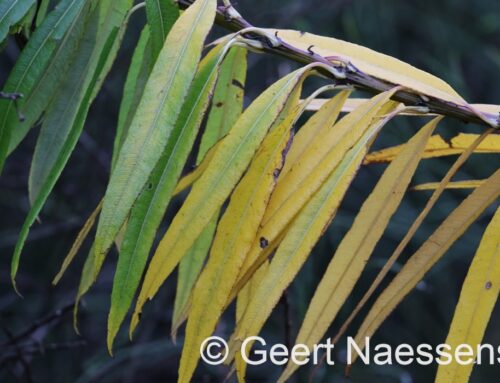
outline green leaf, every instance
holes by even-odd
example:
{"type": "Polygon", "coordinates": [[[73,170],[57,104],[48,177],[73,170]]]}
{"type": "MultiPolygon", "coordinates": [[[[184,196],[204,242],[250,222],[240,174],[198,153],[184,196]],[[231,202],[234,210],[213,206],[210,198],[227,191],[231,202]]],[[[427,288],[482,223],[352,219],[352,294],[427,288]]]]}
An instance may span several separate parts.
{"type": "Polygon", "coordinates": [[[34,33],[23,50],[8,78],[3,91],[13,93],[20,93],[25,97],[17,102],[24,118],[21,122],[13,101],[0,100],[0,170],[1,172],[6,155],[14,150],[32,126],[39,118],[58,88],[64,77],[60,73],[65,73],[75,50],[81,38],[85,20],[93,5],[93,1],[77,0],[62,0],[53,11],[47,17],[44,22],[34,33]]]}
{"type": "Polygon", "coordinates": [[[39,4],[38,8],[35,22],[35,26],[38,28],[43,22],[47,14],[50,3],[51,0],[38,0],[39,4]]]}
{"type": "Polygon", "coordinates": [[[14,25],[22,19],[28,12],[34,4],[36,0],[5,0],[0,3],[0,44],[5,39],[9,31],[10,27],[14,25]]]}
{"type": "Polygon", "coordinates": [[[42,158],[36,157],[36,169],[47,169],[42,172],[37,170],[37,179],[42,180],[33,195],[33,204],[24,223],[15,249],[11,267],[11,276],[14,282],[18,267],[20,255],[31,226],[41,210],[70,156],[77,142],[83,128],[97,81],[99,70],[103,68],[99,66],[101,55],[105,54],[104,49],[107,38],[99,39],[112,29],[113,25],[105,15],[114,14],[118,21],[120,13],[123,17],[130,2],[116,2],[109,0],[100,2],[85,30],[85,37],[77,52],[72,70],[64,80],[60,92],[67,97],[58,98],[49,111],[40,136],[41,144],[44,150],[40,151],[42,158]],[[53,151],[47,159],[43,159],[43,155],[53,151]],[[45,168],[48,160],[53,165],[49,168],[45,168]],[[66,132],[63,137],[61,132],[66,132]],[[101,21],[108,19],[106,23],[101,21]]]}
{"type": "Polygon", "coordinates": [[[216,0],[198,0],[186,10],[174,25],[160,54],[146,85],[143,96],[133,120],[114,169],[105,195],[102,212],[99,220],[95,242],[95,250],[98,254],[95,264],[95,277],[118,232],[122,226],[136,199],[142,190],[161,155],[167,143],[195,73],[204,40],[210,29],[215,16],[216,0]]]}
{"type": "Polygon", "coordinates": [[[193,145],[207,107],[217,78],[218,68],[226,50],[224,46],[217,46],[203,59],[185,101],[180,114],[161,157],[156,165],[145,189],[139,196],[131,212],[119,258],[113,286],[111,307],[108,324],[108,347],[111,352],[113,340],[130,306],[144,269],[148,255],[157,231],[171,198],[174,189],[193,145]]]}
{"type": "Polygon", "coordinates": [[[116,31],[119,26],[124,25],[123,21],[132,1],[128,0],[113,4],[110,0],[102,1],[91,16],[96,21],[100,18],[99,24],[96,22],[88,23],[85,32],[85,39],[80,45],[71,66],[56,96],[49,107],[46,116],[42,125],[33,156],[29,179],[30,200],[34,202],[50,173],[54,168],[54,164],[74,125],[76,117],[87,89],[92,86],[92,97],[100,87],[104,74],[109,70],[109,66],[104,66],[110,57],[114,58],[117,52],[111,52],[112,44],[109,39],[118,40],[116,31]]]}
{"type": "Polygon", "coordinates": [[[119,110],[118,123],[113,146],[112,165],[112,169],[115,166],[120,150],[127,135],[131,122],[141,98],[147,81],[153,65],[151,57],[151,47],[149,27],[145,26],[142,31],[140,37],[133,54],[124,87],[119,110]]]}
{"type": "Polygon", "coordinates": [[[151,51],[153,62],[156,60],[163,46],[169,32],[179,16],[179,8],[173,0],[146,0],[146,14],[151,33],[151,41],[152,49],[151,51]]]}

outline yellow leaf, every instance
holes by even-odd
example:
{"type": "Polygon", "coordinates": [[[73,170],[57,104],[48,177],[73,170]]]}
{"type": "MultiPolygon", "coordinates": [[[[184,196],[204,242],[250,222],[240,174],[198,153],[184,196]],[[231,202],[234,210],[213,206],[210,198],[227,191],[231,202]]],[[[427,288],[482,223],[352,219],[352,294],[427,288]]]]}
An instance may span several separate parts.
{"type": "Polygon", "coordinates": [[[203,340],[212,334],[222,313],[244,258],[252,244],[271,194],[284,162],[288,146],[291,142],[291,130],[302,109],[298,104],[287,114],[285,119],[265,137],[248,170],[232,194],[230,202],[219,223],[207,263],[194,288],[192,301],[186,329],[186,335],[179,370],[179,382],[189,382],[200,356],[199,350],[203,340]]]}
{"type": "MultiPolygon", "coordinates": [[[[331,99],[316,113],[301,127],[295,136],[294,141],[289,151],[285,165],[281,173],[281,177],[284,177],[289,171],[292,165],[296,163],[302,156],[316,137],[324,136],[333,126],[336,122],[342,108],[351,92],[350,90],[344,90],[331,99]]],[[[308,105],[315,100],[310,101],[304,100],[308,105]]]]}
{"type": "MultiPolygon", "coordinates": [[[[465,181],[459,181],[451,182],[446,185],[446,189],[473,189],[478,187],[483,184],[486,180],[467,180],[465,181]]],[[[412,190],[417,191],[430,190],[434,190],[438,188],[440,184],[439,182],[435,182],[429,183],[420,184],[416,186],[412,187],[412,190]]]]}
{"type": "Polygon", "coordinates": [[[59,271],[52,281],[53,285],[57,284],[71,263],[78,252],[83,242],[87,237],[90,231],[94,225],[96,219],[101,210],[102,206],[102,199],[89,217],[78,234],[70,250],[64,260],[59,271]]]}
{"type": "MultiPolygon", "coordinates": [[[[269,262],[265,261],[259,268],[238,295],[236,305],[236,324],[240,321],[247,307],[253,293],[257,288],[267,273],[269,268],[269,262]]],[[[246,363],[242,357],[240,353],[236,353],[235,358],[235,363],[238,381],[240,383],[245,383],[246,367],[247,367],[246,363]]]]}
{"type": "MultiPolygon", "coordinates": [[[[288,172],[279,180],[266,211],[257,238],[263,238],[270,244],[275,243],[280,234],[309,199],[318,189],[339,163],[348,151],[372,125],[372,121],[389,113],[395,109],[398,103],[388,102],[395,90],[393,90],[376,96],[362,105],[354,111],[343,118],[330,129],[326,130],[324,135],[315,137],[309,144],[307,149],[298,161],[293,164],[288,172]]],[[[255,243],[244,262],[239,279],[247,272],[256,259],[262,259],[259,255],[262,251],[258,243],[255,243]]]]}
{"type": "MultiPolygon", "coordinates": [[[[316,290],[308,309],[295,343],[304,344],[311,348],[319,342],[328,329],[358,280],[376,245],[401,201],[419,162],[426,143],[442,117],[438,117],[427,124],[412,138],[405,145],[393,162],[389,165],[370,195],[364,203],[355,219],[354,223],[339,245],[327,269],[316,290]]],[[[299,366],[290,361],[279,380],[281,382],[286,381],[299,366]]]]}
{"type": "Polygon", "coordinates": [[[271,261],[268,272],[257,288],[248,305],[229,342],[229,355],[225,362],[230,361],[245,338],[249,336],[258,334],[285,289],[293,279],[308,256],[317,241],[331,221],[363,159],[370,143],[380,127],[377,123],[372,126],[345,155],[320,188],[310,199],[293,221],[283,239],[271,261]]]}
{"type": "MultiPolygon", "coordinates": [[[[451,347],[450,353],[454,353],[458,345],[469,344],[474,351],[471,360],[475,360],[477,353],[477,347],[482,340],[500,291],[500,208],[498,208],[492,220],[486,230],[465,279],[447,339],[445,343],[451,347]]],[[[439,365],[436,379],[436,383],[467,383],[473,368],[473,363],[462,365],[453,361],[450,365],[439,365]]]]}
{"type": "MultiPolygon", "coordinates": [[[[410,259],[377,299],[357,333],[355,340],[361,350],[365,345],[365,337],[371,337],[382,323],[408,293],[414,288],[427,272],[444,254],[449,248],[479,216],[489,205],[500,196],[500,170],[498,170],[482,185],[473,191],[443,222],[437,229],[410,259]]],[[[352,362],[354,363],[358,355],[354,353],[352,362]]]]}
{"type": "Polygon", "coordinates": [[[278,117],[287,105],[295,105],[299,99],[301,85],[304,78],[313,66],[309,65],[293,72],[276,82],[257,98],[245,111],[216,150],[207,168],[195,184],[180,210],[176,215],[152,258],[144,280],[142,288],[137,301],[136,309],[132,318],[131,332],[138,323],[138,316],[146,299],[151,299],[188,250],[216,212],[226,200],[248,166],[258,147],[273,124],[278,123],[284,117],[278,117]]]}
{"type": "Polygon", "coordinates": [[[465,103],[458,93],[442,80],[395,58],[379,53],[368,48],[334,38],[319,36],[313,34],[290,30],[267,30],[273,34],[277,32],[279,38],[295,47],[306,51],[310,48],[316,53],[332,61],[339,58],[350,62],[357,68],[363,72],[378,79],[397,85],[401,85],[422,94],[461,104],[465,103]]]}
{"type": "MultiPolygon", "coordinates": [[[[459,154],[463,153],[479,136],[478,134],[469,134],[462,133],[451,139],[450,144],[437,135],[431,137],[423,154],[423,158],[429,158],[459,154]]],[[[399,145],[393,147],[392,147],[368,154],[365,160],[365,164],[381,162],[391,162],[403,146],[399,145]]],[[[474,153],[500,153],[500,134],[491,134],[484,138],[477,148],[474,149],[474,153]]]]}

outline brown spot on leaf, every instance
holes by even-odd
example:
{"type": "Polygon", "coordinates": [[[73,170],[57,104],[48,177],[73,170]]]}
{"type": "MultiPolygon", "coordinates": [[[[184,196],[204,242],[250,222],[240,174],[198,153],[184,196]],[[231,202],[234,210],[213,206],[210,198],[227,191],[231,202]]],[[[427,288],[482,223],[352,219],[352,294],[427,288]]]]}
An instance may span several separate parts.
{"type": "Polygon", "coordinates": [[[239,81],[237,79],[233,79],[232,81],[232,85],[233,85],[243,90],[244,90],[244,85],[239,81]]]}
{"type": "Polygon", "coordinates": [[[217,102],[215,106],[218,107],[222,107],[223,106],[223,102],[217,102]]]}
{"type": "Polygon", "coordinates": [[[491,281],[487,281],[485,285],[486,290],[488,290],[492,288],[492,283],[491,281]]]}
{"type": "Polygon", "coordinates": [[[260,247],[263,249],[267,247],[269,243],[267,239],[263,237],[261,237],[259,241],[260,243],[260,247]]]}

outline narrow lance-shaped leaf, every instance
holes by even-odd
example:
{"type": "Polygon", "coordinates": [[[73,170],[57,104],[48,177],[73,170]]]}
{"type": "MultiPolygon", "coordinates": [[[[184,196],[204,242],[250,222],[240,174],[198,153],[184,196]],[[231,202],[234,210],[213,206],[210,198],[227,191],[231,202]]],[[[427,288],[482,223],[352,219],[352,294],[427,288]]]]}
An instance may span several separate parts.
{"type": "Polygon", "coordinates": [[[288,148],[291,143],[293,123],[299,116],[302,109],[299,104],[286,114],[285,119],[265,137],[261,145],[247,171],[232,194],[229,204],[220,221],[217,230],[207,263],[194,288],[192,303],[188,319],[184,344],[179,371],[179,381],[189,382],[199,359],[199,349],[204,339],[212,334],[223,310],[246,254],[251,247],[269,199],[285,160],[288,148]]]}
{"type": "Polygon", "coordinates": [[[0,44],[5,39],[9,31],[9,28],[14,25],[23,18],[24,15],[31,9],[35,2],[35,0],[5,0],[0,3],[0,44]]]}
{"type": "Polygon", "coordinates": [[[439,98],[461,104],[466,102],[449,85],[442,80],[432,75],[390,56],[379,53],[368,48],[334,38],[315,35],[298,31],[277,29],[268,31],[273,34],[277,33],[279,38],[295,47],[306,50],[311,46],[314,52],[334,61],[340,59],[350,62],[361,71],[372,76],[395,85],[401,85],[425,95],[439,98]]]}
{"type": "Polygon", "coordinates": [[[204,173],[195,184],[183,205],[174,218],[167,232],[161,241],[151,261],[140,293],[132,320],[131,329],[135,328],[138,322],[138,316],[147,298],[151,299],[182,258],[193,244],[196,239],[212,218],[215,212],[220,208],[231,192],[250,162],[254,154],[267,132],[276,120],[287,103],[291,94],[295,95],[292,99],[292,103],[298,99],[296,90],[312,66],[308,66],[291,73],[275,83],[257,98],[244,112],[218,148],[204,173]]]}
{"type": "MultiPolygon", "coordinates": [[[[336,122],[340,114],[342,107],[351,93],[350,89],[340,92],[326,103],[312,116],[308,120],[299,130],[296,135],[293,143],[287,156],[287,160],[281,174],[282,178],[286,175],[294,164],[300,159],[317,137],[323,137],[327,135],[329,130],[333,129],[333,126],[336,122]]],[[[307,103],[307,100],[302,101],[307,103]]]]}
{"type": "Polygon", "coordinates": [[[84,241],[87,237],[93,226],[97,217],[100,212],[102,205],[102,199],[97,206],[92,212],[88,218],[80,231],[77,236],[70,250],[64,260],[59,271],[54,278],[52,283],[55,285],[57,284],[71,263],[81,247],[84,241]]]}
{"type": "MultiPolygon", "coordinates": [[[[383,322],[402,300],[418,283],[430,269],[444,254],[449,248],[479,216],[488,206],[500,196],[500,170],[498,170],[482,185],[473,191],[445,220],[408,261],[375,302],[362,324],[354,340],[361,350],[365,347],[366,339],[371,337],[383,322]]],[[[358,355],[354,353],[352,363],[357,359],[358,355]]]]}
{"type": "Polygon", "coordinates": [[[146,13],[151,32],[151,44],[152,48],[151,52],[153,61],[154,62],[158,56],[162,48],[168,34],[170,30],[179,16],[179,9],[175,1],[171,0],[146,0],[146,13]]]}
{"type": "Polygon", "coordinates": [[[121,148],[123,144],[133,117],[142,96],[145,86],[153,65],[151,55],[151,48],[149,27],[145,26],[142,31],[138,42],[135,48],[125,82],[119,110],[118,122],[114,141],[112,159],[112,169],[115,165],[121,148]]]}
{"type": "Polygon", "coordinates": [[[496,212],[486,230],[465,279],[460,296],[445,344],[450,345],[453,354],[458,346],[467,344],[474,350],[469,363],[465,365],[454,362],[447,365],[439,365],[435,383],[468,383],[474,364],[474,359],[478,357],[476,346],[481,343],[500,291],[500,207],[496,212]]]}
{"type": "MultiPolygon", "coordinates": [[[[423,154],[423,158],[430,158],[453,155],[460,154],[467,150],[467,148],[480,136],[477,134],[471,134],[461,133],[454,137],[448,142],[438,135],[432,136],[427,145],[423,154]]],[[[365,160],[365,164],[373,163],[386,162],[391,162],[403,146],[399,145],[368,154],[365,160]]],[[[492,134],[483,139],[483,140],[474,151],[474,153],[500,153],[500,135],[496,134],[492,134]]]]}
{"type": "Polygon", "coordinates": [[[336,168],[328,177],[321,187],[310,199],[293,221],[283,239],[271,261],[268,272],[252,296],[247,308],[230,339],[229,344],[229,356],[226,360],[226,363],[232,360],[234,354],[245,338],[259,333],[266,320],[279,300],[284,290],[291,282],[307,258],[318,239],[327,228],[340,204],[366,153],[368,144],[379,129],[374,129],[368,131],[353,148],[349,150],[336,168]]]}
{"type": "MultiPolygon", "coordinates": [[[[256,290],[268,272],[269,268],[269,262],[267,261],[260,266],[251,279],[240,292],[238,295],[236,305],[236,323],[240,322],[253,294],[256,290]]],[[[241,354],[242,353],[235,353],[235,365],[237,377],[239,383],[246,383],[246,369],[247,365],[241,354]]],[[[247,349],[248,353],[251,350],[247,349]]]]}
{"type": "MultiPolygon", "coordinates": [[[[403,149],[386,170],[358,213],[352,226],[342,240],[318,286],[309,306],[295,343],[311,346],[319,342],[328,329],[359,278],[376,245],[401,201],[419,162],[426,143],[441,117],[435,119],[422,128],[413,138],[406,143],[403,149]]],[[[281,382],[286,381],[299,366],[290,361],[280,378],[281,382]]]]}
{"type": "Polygon", "coordinates": [[[98,225],[94,248],[97,253],[95,268],[95,276],[115,238],[130,211],[134,202],[146,183],[153,169],[161,155],[176,121],[196,70],[204,40],[211,27],[215,14],[216,0],[196,0],[179,18],[173,27],[149,77],[141,100],[120,153],[105,195],[102,211],[98,225]]]}
{"type": "MultiPolygon", "coordinates": [[[[467,180],[465,181],[459,181],[451,182],[446,185],[445,189],[473,189],[478,187],[486,181],[484,180],[467,180]]],[[[431,190],[435,190],[440,186],[440,182],[435,182],[431,183],[426,183],[417,185],[411,188],[411,190],[416,191],[431,190]]]]}
{"type": "Polygon", "coordinates": [[[102,0],[89,17],[94,19],[86,24],[85,37],[77,49],[71,67],[67,72],[58,93],[50,104],[39,134],[32,161],[29,178],[29,195],[32,202],[36,199],[48,176],[54,169],[55,162],[75,124],[75,120],[84,99],[86,90],[91,86],[93,95],[100,87],[101,79],[109,69],[103,63],[115,57],[115,52],[111,52],[113,41],[120,39],[115,31],[125,24],[124,20],[132,1],[128,0],[117,2],[102,0]]]}
{"type": "Polygon", "coordinates": [[[202,61],[182,108],[181,112],[164,150],[149,179],[147,188],[140,194],[131,212],[126,229],[115,276],[112,297],[111,308],[108,323],[108,347],[111,352],[113,339],[129,308],[143,272],[150,249],[177,182],[190,152],[207,107],[217,76],[219,65],[226,51],[226,46],[216,46],[202,61]]]}
{"type": "Polygon", "coordinates": [[[0,100],[0,171],[7,154],[13,151],[24,137],[33,124],[37,121],[55,93],[63,77],[60,73],[64,73],[82,36],[81,32],[86,18],[94,3],[90,1],[80,0],[62,0],[48,16],[40,27],[34,32],[9,75],[3,90],[5,92],[22,94],[23,98],[17,101],[22,118],[18,114],[14,101],[0,100]]]}
{"type": "MultiPolygon", "coordinates": [[[[228,52],[222,64],[212,100],[212,106],[207,121],[206,127],[202,137],[196,163],[199,164],[205,157],[208,150],[230,130],[241,114],[243,105],[243,96],[247,65],[246,56],[246,49],[239,47],[235,47],[228,52]]],[[[172,337],[175,338],[177,329],[186,318],[192,288],[200,272],[213,240],[219,215],[218,211],[190,249],[180,262],[177,281],[176,295],[172,320],[172,337]]]]}
{"type": "MultiPolygon", "coordinates": [[[[388,102],[394,90],[376,96],[343,118],[329,130],[325,131],[325,135],[316,137],[307,150],[301,157],[279,181],[267,208],[257,238],[265,238],[270,246],[279,244],[276,240],[293,219],[298,212],[307,202],[312,194],[316,192],[324,181],[341,161],[345,154],[366,132],[369,128],[373,119],[390,112],[396,107],[398,103],[388,102]]],[[[238,280],[242,280],[251,269],[255,267],[254,263],[258,259],[262,260],[262,252],[271,251],[267,248],[263,250],[256,242],[250,251],[242,267],[238,280]]]]}
{"type": "MultiPolygon", "coordinates": [[[[81,65],[87,68],[85,78],[81,84],[84,88],[85,92],[82,97],[75,115],[68,122],[72,124],[53,162],[53,166],[47,175],[35,199],[21,230],[11,263],[11,275],[13,282],[18,268],[20,255],[30,228],[41,210],[70,156],[82,131],[87,115],[91,99],[97,79],[94,71],[99,70],[98,65],[99,59],[102,53],[102,45],[96,43],[96,37],[101,29],[97,26],[104,26],[104,32],[110,24],[99,23],[101,12],[106,12],[112,10],[117,11],[116,7],[127,7],[127,3],[123,2],[117,3],[110,0],[106,2],[100,2],[94,13],[95,17],[91,18],[92,21],[87,24],[85,38],[79,49],[78,56],[82,54],[82,60],[81,65]]],[[[67,90],[71,93],[74,89],[71,78],[65,79],[65,86],[63,91],[67,90]]],[[[80,70],[80,65],[75,69],[80,70]]]]}
{"type": "MultiPolygon", "coordinates": [[[[315,137],[307,151],[298,162],[291,166],[290,170],[280,181],[272,197],[262,223],[263,227],[260,234],[267,239],[273,239],[290,219],[297,213],[311,194],[315,192],[341,160],[347,151],[354,145],[370,126],[371,120],[388,112],[381,109],[387,102],[396,90],[392,90],[374,97],[343,118],[323,135],[315,137]]],[[[389,108],[394,107],[394,103],[389,103],[389,108]]]]}

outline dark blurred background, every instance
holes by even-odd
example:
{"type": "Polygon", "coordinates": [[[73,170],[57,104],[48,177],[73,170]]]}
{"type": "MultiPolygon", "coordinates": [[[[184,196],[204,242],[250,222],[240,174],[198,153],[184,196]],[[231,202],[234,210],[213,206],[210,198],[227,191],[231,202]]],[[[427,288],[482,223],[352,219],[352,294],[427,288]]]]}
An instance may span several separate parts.
{"type": "MultiPolygon", "coordinates": [[[[90,113],[85,130],[63,174],[41,215],[41,221],[32,228],[21,262],[18,284],[25,298],[15,295],[9,281],[10,259],[19,230],[28,211],[27,178],[37,133],[35,128],[8,161],[0,182],[0,382],[175,382],[183,330],[177,346],[172,343],[169,336],[175,289],[175,275],[169,279],[153,303],[148,305],[133,342],[128,342],[126,328],[120,333],[114,359],[108,356],[105,343],[106,324],[116,253],[110,254],[98,282],[84,299],[79,315],[80,337],[72,329],[71,311],[66,308],[74,301],[82,264],[90,244],[86,244],[58,286],[53,288],[51,282],[79,229],[104,192],[109,174],[109,166],[120,98],[132,51],[146,18],[139,11],[133,16],[119,56],[90,113]],[[20,335],[22,343],[31,345],[21,353],[3,344],[20,335]]],[[[298,29],[348,40],[394,56],[443,78],[470,102],[500,104],[498,76],[500,65],[500,2],[496,0],[397,1],[393,0],[277,0],[261,1],[239,0],[235,7],[255,26],[298,29]]],[[[381,327],[372,341],[376,343],[438,344],[444,342],[465,274],[484,230],[494,210],[493,205],[480,217],[381,327]]],[[[335,219],[266,325],[262,334],[269,343],[286,342],[285,323],[290,320],[293,341],[314,290],[340,240],[348,229],[360,206],[384,169],[385,165],[370,165],[362,168],[335,219]]],[[[409,192],[368,264],[361,280],[328,333],[332,336],[362,295],[426,202],[431,192],[409,192]]],[[[338,365],[318,369],[314,382],[432,382],[437,366],[365,366],[359,363],[353,367],[350,379],[343,377],[342,348],[337,350],[338,365]]],[[[297,66],[279,58],[250,54],[246,105],[266,86],[297,66]]],[[[446,191],[404,254],[402,263],[469,192],[446,191]]],[[[426,120],[399,118],[387,126],[374,146],[380,148],[400,143],[409,138],[426,120]]],[[[498,156],[475,155],[463,168],[455,179],[478,179],[486,177],[499,167],[498,156]]],[[[413,183],[439,181],[455,158],[422,161],[413,183]]],[[[20,51],[12,38],[0,53],[0,88],[20,51]]],[[[280,373],[280,366],[249,367],[248,382],[274,381],[280,373]]],[[[458,132],[479,132],[482,128],[447,119],[437,131],[448,139],[458,132]]],[[[200,363],[194,382],[221,382],[228,371],[223,368],[208,368],[200,363]]],[[[500,367],[483,365],[474,370],[471,382],[499,382],[500,367]]],[[[488,328],[484,343],[500,344],[500,314],[497,307],[488,328]]],[[[227,339],[233,326],[234,311],[231,307],[216,332],[227,339]]],[[[298,382],[306,381],[310,373],[310,367],[302,367],[293,379],[298,382]]],[[[173,202],[160,233],[164,231],[181,200],[173,202]]],[[[355,335],[358,321],[350,328],[349,335],[355,335]]],[[[216,29],[213,37],[221,35],[223,31],[216,29]]]]}

